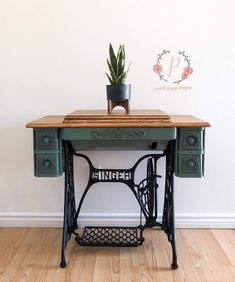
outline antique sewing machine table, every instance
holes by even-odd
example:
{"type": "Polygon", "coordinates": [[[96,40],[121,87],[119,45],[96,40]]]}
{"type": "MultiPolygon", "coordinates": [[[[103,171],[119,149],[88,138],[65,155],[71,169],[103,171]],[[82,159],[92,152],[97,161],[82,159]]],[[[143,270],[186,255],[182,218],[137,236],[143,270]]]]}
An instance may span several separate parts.
{"type": "Polygon", "coordinates": [[[172,248],[172,269],[178,269],[177,260],[175,234],[174,197],[174,176],[190,178],[202,177],[204,173],[205,143],[205,128],[209,126],[209,123],[189,115],[168,115],[158,110],[136,110],[126,114],[119,112],[108,114],[103,110],[78,110],[66,116],[47,116],[27,124],[27,128],[33,128],[34,138],[34,172],[36,177],[56,177],[65,174],[64,213],[62,247],[60,267],[66,267],[66,246],[73,234],[79,245],[86,246],[140,246],[144,241],[143,233],[145,228],[160,227],[167,235],[172,248]],[[137,227],[95,226],[88,226],[83,229],[83,235],[77,232],[80,211],[86,195],[92,185],[99,182],[117,182],[126,184],[132,191],[140,207],[140,223],[137,227]],[[147,155],[142,156],[139,160],[135,161],[130,169],[119,169],[111,168],[103,169],[95,168],[89,158],[80,152],[84,150],[137,150],[150,151],[147,155]],[[74,184],[74,174],[73,159],[75,155],[86,160],[89,167],[89,176],[88,183],[77,206],[75,201],[74,184]],[[158,181],[159,176],[157,172],[158,161],[162,157],[166,158],[163,212],[161,222],[159,219],[157,190],[159,186],[158,181]],[[136,184],[135,178],[136,170],[142,162],[146,162],[146,177],[136,184]]]}

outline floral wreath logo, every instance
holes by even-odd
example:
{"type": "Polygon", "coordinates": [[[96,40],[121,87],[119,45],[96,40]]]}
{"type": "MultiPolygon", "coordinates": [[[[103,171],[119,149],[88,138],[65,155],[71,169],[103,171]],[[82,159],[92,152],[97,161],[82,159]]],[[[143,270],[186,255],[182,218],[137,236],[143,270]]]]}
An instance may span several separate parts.
{"type": "Polygon", "coordinates": [[[178,57],[170,57],[170,50],[163,50],[157,57],[157,61],[155,65],[153,67],[153,71],[158,75],[160,80],[162,80],[166,82],[170,82],[176,84],[178,84],[185,80],[193,73],[193,68],[189,65],[191,65],[191,62],[189,58],[185,53],[185,51],[178,51],[178,57]],[[166,59],[170,60],[170,65],[168,61],[167,67],[163,64],[166,59]],[[171,80],[173,70],[177,70],[177,72],[171,80]],[[170,70],[169,71],[168,76],[166,73],[166,68],[170,70]]]}

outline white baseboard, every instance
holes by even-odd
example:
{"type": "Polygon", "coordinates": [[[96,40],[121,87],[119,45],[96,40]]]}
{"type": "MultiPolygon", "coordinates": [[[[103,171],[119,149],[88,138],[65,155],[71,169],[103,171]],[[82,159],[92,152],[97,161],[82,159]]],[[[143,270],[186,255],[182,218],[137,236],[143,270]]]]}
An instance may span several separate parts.
{"type": "MultiPolygon", "coordinates": [[[[0,213],[0,227],[62,227],[63,223],[63,215],[60,213],[0,213]]],[[[176,228],[235,228],[235,214],[204,214],[191,213],[187,214],[176,214],[176,228]]],[[[79,216],[79,225],[82,226],[92,225],[109,226],[115,225],[118,226],[137,226],[139,223],[139,214],[133,213],[124,214],[100,213],[84,213],[79,216]]],[[[161,221],[161,215],[159,219],[161,221]]]]}

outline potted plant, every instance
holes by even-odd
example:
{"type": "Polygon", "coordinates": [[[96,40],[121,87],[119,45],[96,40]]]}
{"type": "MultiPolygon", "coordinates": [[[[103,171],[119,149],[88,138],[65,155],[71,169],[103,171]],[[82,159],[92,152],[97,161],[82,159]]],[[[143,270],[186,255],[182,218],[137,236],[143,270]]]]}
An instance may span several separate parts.
{"type": "Polygon", "coordinates": [[[129,84],[125,84],[125,82],[130,66],[125,70],[125,49],[124,45],[120,45],[117,54],[115,55],[112,45],[110,43],[109,48],[109,59],[107,59],[107,63],[109,71],[109,75],[106,71],[106,74],[109,80],[110,84],[106,86],[107,96],[107,100],[120,101],[129,100],[131,96],[131,85],[129,84]]]}

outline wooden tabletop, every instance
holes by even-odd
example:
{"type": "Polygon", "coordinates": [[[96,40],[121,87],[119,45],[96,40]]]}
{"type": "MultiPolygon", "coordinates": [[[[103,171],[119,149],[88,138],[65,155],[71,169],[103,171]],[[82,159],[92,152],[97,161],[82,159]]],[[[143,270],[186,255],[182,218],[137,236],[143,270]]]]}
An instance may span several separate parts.
{"type": "Polygon", "coordinates": [[[138,120],[144,121],[142,120],[155,120],[153,121],[160,120],[169,120],[169,115],[168,115],[162,111],[158,110],[133,110],[128,114],[122,111],[115,111],[110,114],[106,113],[108,112],[104,110],[77,110],[65,116],[64,122],[76,122],[93,120],[97,120],[101,121],[103,120],[107,121],[107,120],[115,122],[116,121],[121,121],[125,120],[129,121],[138,120]]]}
{"type": "Polygon", "coordinates": [[[31,122],[26,125],[27,128],[51,128],[55,127],[62,128],[68,127],[66,128],[107,127],[208,127],[211,125],[205,121],[190,115],[168,115],[161,111],[157,110],[134,110],[129,114],[125,114],[122,112],[114,112],[113,114],[109,114],[104,110],[80,110],[64,116],[60,115],[46,116],[39,119],[31,122]]]}

